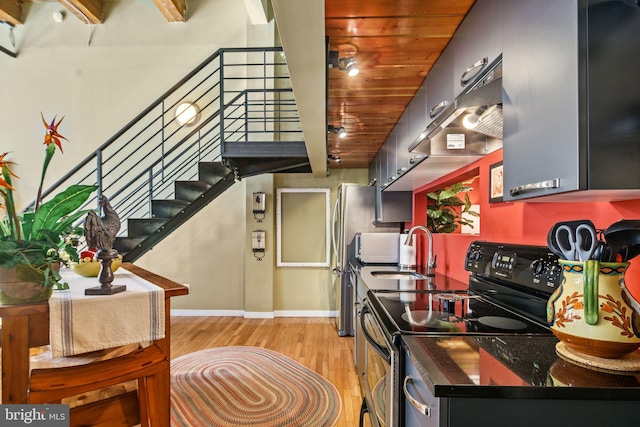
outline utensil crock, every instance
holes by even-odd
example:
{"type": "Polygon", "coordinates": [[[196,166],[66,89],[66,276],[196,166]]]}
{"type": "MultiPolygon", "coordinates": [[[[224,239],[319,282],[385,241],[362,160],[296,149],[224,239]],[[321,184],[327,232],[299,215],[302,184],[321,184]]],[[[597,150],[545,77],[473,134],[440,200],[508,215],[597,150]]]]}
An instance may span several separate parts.
{"type": "Polygon", "coordinates": [[[630,263],[609,263],[590,260],[583,262],[564,260],[558,260],[563,270],[563,279],[561,284],[551,296],[547,304],[547,320],[554,335],[568,346],[580,353],[603,358],[619,358],[640,348],[640,305],[627,291],[624,280],[624,274],[630,263]]]}

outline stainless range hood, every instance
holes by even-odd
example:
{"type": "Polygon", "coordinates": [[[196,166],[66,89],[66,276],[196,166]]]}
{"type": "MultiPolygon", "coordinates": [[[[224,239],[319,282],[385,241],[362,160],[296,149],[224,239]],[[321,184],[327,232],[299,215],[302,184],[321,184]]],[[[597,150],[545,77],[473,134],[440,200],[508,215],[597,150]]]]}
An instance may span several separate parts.
{"type": "Polygon", "coordinates": [[[500,57],[491,64],[472,87],[464,92],[436,118],[410,146],[409,152],[423,154],[428,158],[436,156],[472,156],[485,155],[502,147],[502,132],[503,126],[502,103],[502,61],[500,57]],[[473,129],[462,123],[466,120],[472,122],[473,129]]]}

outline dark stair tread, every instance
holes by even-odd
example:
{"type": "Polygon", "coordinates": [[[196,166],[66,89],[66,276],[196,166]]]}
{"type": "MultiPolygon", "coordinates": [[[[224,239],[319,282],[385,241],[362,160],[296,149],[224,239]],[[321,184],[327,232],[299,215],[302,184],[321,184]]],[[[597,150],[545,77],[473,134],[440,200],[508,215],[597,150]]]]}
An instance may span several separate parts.
{"type": "Polygon", "coordinates": [[[175,195],[176,199],[190,202],[194,200],[199,197],[214,185],[207,182],[201,181],[175,181],[175,195]]]}
{"type": "Polygon", "coordinates": [[[168,220],[168,218],[131,218],[127,220],[128,224],[127,233],[129,237],[144,237],[148,236],[152,234],[162,227],[168,220]]]}
{"type": "Polygon", "coordinates": [[[116,237],[113,247],[121,254],[124,255],[130,251],[145,240],[147,237],[116,237]]]}
{"type": "Polygon", "coordinates": [[[198,177],[200,181],[206,182],[210,184],[214,184],[219,181],[229,173],[231,172],[225,165],[220,162],[200,162],[198,166],[198,177]]]}
{"type": "Polygon", "coordinates": [[[152,216],[155,218],[165,218],[170,219],[184,209],[189,206],[189,202],[183,200],[171,199],[157,199],[152,201],[152,216]]]}

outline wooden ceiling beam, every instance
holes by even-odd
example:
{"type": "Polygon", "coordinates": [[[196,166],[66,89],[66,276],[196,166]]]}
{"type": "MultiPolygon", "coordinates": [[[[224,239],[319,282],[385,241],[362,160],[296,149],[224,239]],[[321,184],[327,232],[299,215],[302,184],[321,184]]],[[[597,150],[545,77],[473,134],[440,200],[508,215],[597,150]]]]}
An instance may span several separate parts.
{"type": "Polygon", "coordinates": [[[104,11],[103,0],[58,0],[62,5],[85,24],[102,24],[104,21],[104,11]]]}
{"type": "Polygon", "coordinates": [[[186,22],[186,6],[187,0],[153,0],[155,4],[161,12],[168,22],[186,22]]]}
{"type": "Polygon", "coordinates": [[[5,21],[11,25],[14,26],[23,24],[22,19],[22,6],[20,0],[0,0],[0,21],[5,21]]]}

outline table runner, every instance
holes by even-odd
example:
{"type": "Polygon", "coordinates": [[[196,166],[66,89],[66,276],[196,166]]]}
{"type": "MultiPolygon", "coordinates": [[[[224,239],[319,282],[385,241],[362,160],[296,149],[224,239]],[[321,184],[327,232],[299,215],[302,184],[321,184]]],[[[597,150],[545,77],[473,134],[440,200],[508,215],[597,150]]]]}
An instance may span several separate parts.
{"type": "Polygon", "coordinates": [[[63,268],[61,272],[63,280],[69,283],[70,290],[55,291],[49,301],[50,311],[50,342],[52,357],[63,357],[135,343],[151,341],[164,338],[165,330],[164,290],[148,281],[122,268],[115,271],[113,284],[126,285],[126,291],[112,295],[84,296],[85,288],[99,286],[98,279],[94,277],[88,278],[80,276],[69,269],[63,268]]]}

